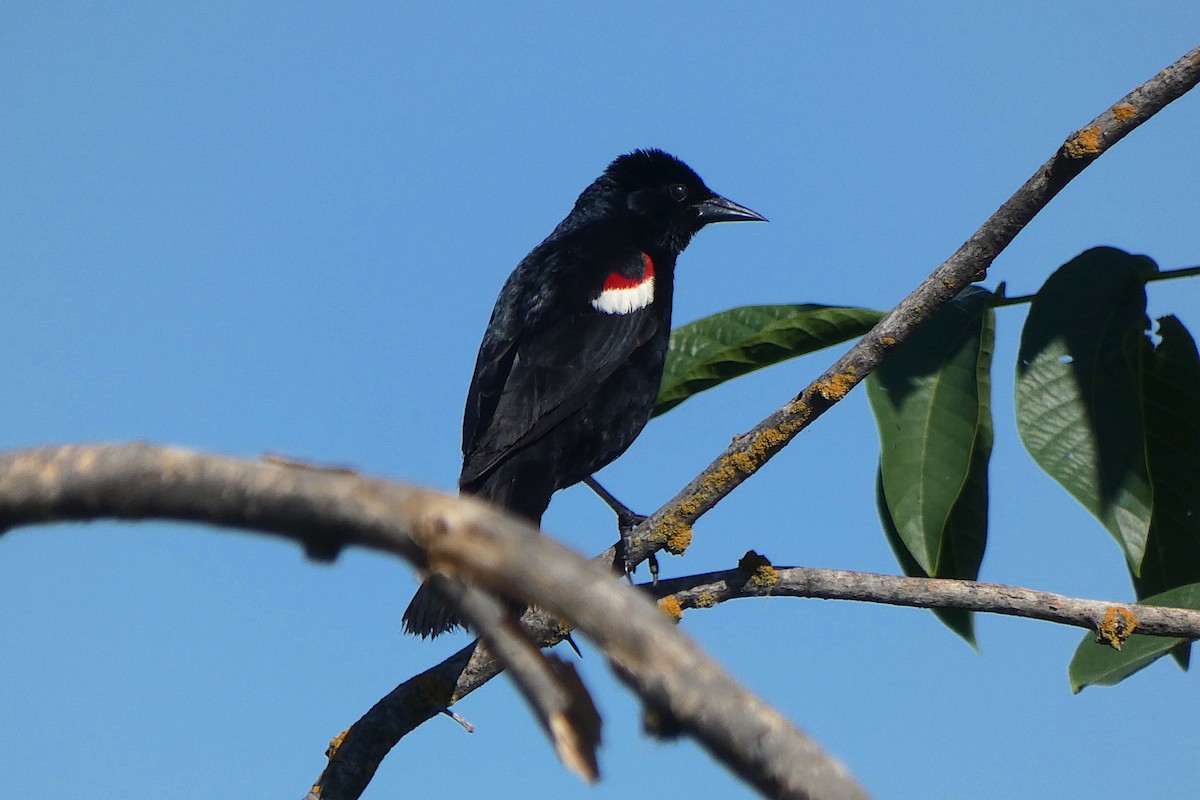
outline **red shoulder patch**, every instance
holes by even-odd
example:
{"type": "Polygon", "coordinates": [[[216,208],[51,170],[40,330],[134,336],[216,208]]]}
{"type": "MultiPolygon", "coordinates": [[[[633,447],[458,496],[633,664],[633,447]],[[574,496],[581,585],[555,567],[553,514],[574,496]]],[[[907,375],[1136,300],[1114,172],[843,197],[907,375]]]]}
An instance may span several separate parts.
{"type": "Polygon", "coordinates": [[[646,307],[653,300],[655,271],[653,262],[649,254],[642,253],[644,268],[641,276],[630,277],[614,272],[608,275],[601,291],[591,302],[592,307],[604,313],[615,314],[626,314],[646,307]]]}

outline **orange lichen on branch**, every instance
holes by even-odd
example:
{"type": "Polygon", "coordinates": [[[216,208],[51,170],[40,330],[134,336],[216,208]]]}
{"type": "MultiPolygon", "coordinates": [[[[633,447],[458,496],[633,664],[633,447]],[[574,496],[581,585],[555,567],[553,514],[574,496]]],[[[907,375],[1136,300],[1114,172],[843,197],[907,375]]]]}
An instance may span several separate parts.
{"type": "Polygon", "coordinates": [[[330,743],[325,752],[326,758],[332,758],[340,748],[350,730],[346,729],[333,738],[330,743]]]}
{"type": "MultiPolygon", "coordinates": [[[[325,752],[327,760],[332,761],[347,736],[350,732],[350,729],[346,729],[332,739],[325,752]]],[[[325,770],[323,770],[316,783],[313,784],[310,790],[310,794],[314,796],[320,797],[323,790],[323,783],[325,776],[325,770]]]]}
{"type": "Polygon", "coordinates": [[[770,426],[757,433],[748,446],[728,457],[724,462],[740,473],[747,475],[752,474],[776,452],[788,443],[803,426],[806,416],[788,416],[776,425],[770,426]]]}
{"type": "Polygon", "coordinates": [[[1138,111],[1135,105],[1127,103],[1120,103],[1113,108],[1114,117],[1120,122],[1125,122],[1137,115],[1138,111]]]}
{"type": "Polygon", "coordinates": [[[673,595],[669,595],[658,600],[657,604],[660,611],[669,618],[676,622],[681,621],[683,614],[683,610],[678,600],[673,595]]]}
{"type": "Polygon", "coordinates": [[[680,502],[677,508],[677,513],[681,518],[688,519],[696,519],[700,513],[700,504],[697,496],[693,496],[680,502]]]}
{"type": "Polygon", "coordinates": [[[666,550],[674,555],[681,555],[691,543],[693,532],[690,525],[676,513],[667,516],[655,526],[648,539],[651,544],[666,550]]]}
{"type": "Polygon", "coordinates": [[[824,398],[835,402],[841,400],[859,382],[857,377],[851,370],[843,373],[838,373],[816,385],[816,391],[824,398]]]}
{"type": "Polygon", "coordinates": [[[1138,621],[1134,614],[1125,608],[1113,606],[1107,609],[1097,632],[1097,643],[1106,644],[1116,650],[1121,650],[1124,643],[1137,627],[1138,621]]]}
{"type": "Polygon", "coordinates": [[[762,590],[770,588],[778,583],[780,579],[779,575],[769,560],[765,557],[750,549],[738,562],[738,572],[745,578],[746,582],[753,584],[755,588],[762,590]]]}
{"type": "Polygon", "coordinates": [[[1100,145],[1102,133],[1100,126],[1096,125],[1081,130],[1065,142],[1064,148],[1068,156],[1072,158],[1079,158],[1096,155],[1100,152],[1100,145]]]}
{"type": "Polygon", "coordinates": [[[666,536],[664,543],[664,549],[668,552],[674,555],[682,555],[690,545],[694,536],[692,527],[680,521],[678,525],[673,526],[666,536]]]}
{"type": "Polygon", "coordinates": [[[778,423],[755,434],[749,444],[720,459],[714,469],[703,476],[698,489],[678,504],[674,511],[657,524],[648,539],[650,543],[676,555],[682,554],[691,543],[693,536],[691,523],[725,494],[731,484],[740,483],[741,478],[752,474],[803,427],[809,416],[810,407],[802,401],[794,400],[785,408],[784,418],[778,423]]]}

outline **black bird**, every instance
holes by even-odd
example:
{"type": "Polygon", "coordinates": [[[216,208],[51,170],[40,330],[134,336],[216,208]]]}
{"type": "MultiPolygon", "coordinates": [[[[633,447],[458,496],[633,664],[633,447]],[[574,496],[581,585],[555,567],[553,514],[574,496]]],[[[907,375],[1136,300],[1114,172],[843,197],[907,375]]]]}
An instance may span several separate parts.
{"type": "MultiPolygon", "coordinates": [[[[482,341],[466,403],[463,427],[463,466],[459,481],[461,492],[486,499],[538,525],[553,492],[582,481],[621,455],[641,432],[650,417],[658,393],[668,346],[676,259],[703,225],[718,221],[765,220],[761,215],[714,193],[690,167],[661,150],[640,150],[617,158],[578,198],[572,210],[547,238],[520,262],[501,290],[482,341]]],[[[435,636],[461,624],[427,581],[418,591],[403,616],[407,632],[435,636]]]]}

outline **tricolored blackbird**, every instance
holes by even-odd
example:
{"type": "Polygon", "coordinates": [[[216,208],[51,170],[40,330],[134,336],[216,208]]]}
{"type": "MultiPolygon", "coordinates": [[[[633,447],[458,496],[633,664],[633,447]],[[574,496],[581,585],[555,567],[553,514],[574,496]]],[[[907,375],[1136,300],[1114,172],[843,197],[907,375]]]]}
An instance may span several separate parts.
{"type": "MultiPolygon", "coordinates": [[[[624,453],[650,419],[660,385],[668,346],[676,259],[697,231],[710,222],[765,219],[760,215],[712,192],[695,172],[678,159],[659,150],[640,150],[618,157],[578,198],[572,210],[548,237],[520,262],[501,290],[482,341],[467,398],[463,427],[463,466],[459,481],[460,491],[494,503],[538,525],[553,492],[584,480],[624,453]]],[[[415,595],[404,615],[406,631],[424,636],[437,635],[461,624],[428,581],[415,595]]]]}

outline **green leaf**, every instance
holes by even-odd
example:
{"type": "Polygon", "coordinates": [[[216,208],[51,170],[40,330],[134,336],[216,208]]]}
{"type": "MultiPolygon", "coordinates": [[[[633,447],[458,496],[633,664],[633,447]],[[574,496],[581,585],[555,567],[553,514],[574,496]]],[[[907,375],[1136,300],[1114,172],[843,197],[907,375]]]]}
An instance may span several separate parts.
{"type": "Polygon", "coordinates": [[[880,433],[882,487],[888,515],[908,553],[926,576],[972,578],[976,577],[986,535],[987,465],[991,447],[990,378],[994,315],[989,307],[990,293],[971,286],[926,323],[867,379],[867,391],[880,433]]]}
{"type": "Polygon", "coordinates": [[[1132,573],[1139,573],[1150,523],[1152,494],[1146,463],[1138,364],[1146,324],[1144,280],[1158,269],[1152,260],[1110,248],[1095,248],[1078,256],[1052,274],[1034,298],[1022,334],[1017,370],[1016,403],[1018,431],[1026,448],[1037,463],[1103,524],[1121,546],[1132,573]]]}
{"type": "Polygon", "coordinates": [[[738,307],[679,327],[672,332],[663,379],[654,413],[658,415],[700,392],[738,376],[863,335],[884,316],[883,312],[860,308],[805,304],[738,307]]]}
{"type": "MultiPolygon", "coordinates": [[[[1185,584],[1200,583],[1200,355],[1192,338],[1177,317],[1169,316],[1158,320],[1159,343],[1143,362],[1142,378],[1149,472],[1153,489],[1154,505],[1147,545],[1140,576],[1132,578],[1138,598],[1160,593],[1185,584]]],[[[1186,669],[1190,643],[1175,650],[1177,660],[1186,669]]]]}
{"type": "MultiPolygon", "coordinates": [[[[1088,634],[1078,647],[1069,667],[1069,678],[1072,691],[1076,693],[1089,685],[1114,685],[1168,653],[1187,639],[1138,635],[1134,633],[1122,646],[1120,651],[1096,642],[1094,634],[1088,634]]],[[[1142,604],[1200,610],[1200,584],[1190,584],[1140,600],[1142,604]]]]}
{"type": "MultiPolygon", "coordinates": [[[[930,577],[911,555],[900,536],[887,505],[883,490],[882,472],[877,468],[876,485],[876,502],[886,539],[905,575],[915,577],[930,577]]],[[[945,625],[968,642],[973,647],[977,646],[973,623],[974,617],[973,612],[962,609],[948,608],[936,608],[931,610],[945,625]]]]}

